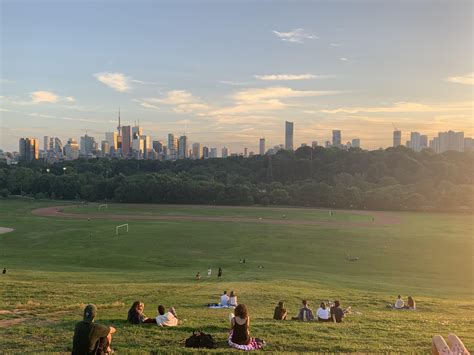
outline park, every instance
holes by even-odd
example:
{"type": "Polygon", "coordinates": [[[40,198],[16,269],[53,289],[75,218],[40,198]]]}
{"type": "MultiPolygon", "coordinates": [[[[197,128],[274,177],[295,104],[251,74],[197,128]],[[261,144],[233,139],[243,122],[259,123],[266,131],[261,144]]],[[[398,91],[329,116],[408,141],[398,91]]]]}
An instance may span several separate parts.
{"type": "Polygon", "coordinates": [[[229,329],[228,310],[206,308],[207,303],[217,302],[223,290],[234,290],[248,307],[252,322],[252,335],[265,339],[267,346],[262,350],[282,354],[308,352],[429,352],[432,335],[456,333],[470,350],[474,348],[472,324],[474,302],[472,298],[473,275],[472,256],[473,215],[458,213],[387,212],[285,207],[235,207],[217,206],[109,204],[7,199],[0,202],[0,227],[13,229],[0,235],[0,266],[8,271],[0,277],[0,349],[5,352],[71,352],[74,324],[81,319],[84,306],[94,302],[98,308],[97,322],[118,328],[113,340],[113,348],[119,352],[145,352],[170,353],[193,352],[184,347],[184,340],[197,328],[213,335],[219,348],[208,352],[235,352],[226,343],[229,329]],[[272,320],[273,307],[283,300],[291,316],[297,314],[302,299],[306,299],[315,310],[321,301],[339,299],[343,306],[352,306],[353,312],[341,324],[272,320]],[[131,325],[126,322],[127,310],[136,299],[144,302],[146,315],[154,318],[158,304],[175,307],[182,321],[178,327],[168,329],[150,325],[131,325]],[[403,297],[413,296],[417,303],[417,311],[398,311],[387,308],[400,293],[403,297]],[[223,277],[218,281],[217,270],[223,268],[223,277]],[[212,277],[205,276],[208,267],[212,268],[212,277]],[[195,281],[197,271],[204,276],[195,281]],[[128,230],[116,227],[127,224],[128,230]]]}

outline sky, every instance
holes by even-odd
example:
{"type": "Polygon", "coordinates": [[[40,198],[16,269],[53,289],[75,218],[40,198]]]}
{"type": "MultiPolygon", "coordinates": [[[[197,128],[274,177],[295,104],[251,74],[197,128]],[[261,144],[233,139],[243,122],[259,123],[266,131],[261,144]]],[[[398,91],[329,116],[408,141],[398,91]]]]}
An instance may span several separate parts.
{"type": "Polygon", "coordinates": [[[266,137],[267,148],[284,142],[284,120],[294,121],[294,146],[315,141],[322,145],[331,138],[333,129],[342,129],[342,142],[360,137],[362,148],[371,149],[391,146],[394,127],[402,131],[402,142],[409,140],[409,131],[418,131],[431,137],[445,130],[465,131],[465,136],[473,136],[474,69],[473,20],[474,3],[470,1],[357,1],[224,1],[44,1],[0,0],[1,23],[0,66],[0,149],[17,152],[19,137],[58,136],[65,142],[70,137],[78,139],[87,132],[100,143],[105,133],[116,129],[119,107],[123,126],[139,122],[145,134],[165,142],[168,133],[186,134],[191,143],[198,142],[209,147],[228,147],[231,153],[243,152],[244,147],[257,153],[259,138],[266,137]]]}

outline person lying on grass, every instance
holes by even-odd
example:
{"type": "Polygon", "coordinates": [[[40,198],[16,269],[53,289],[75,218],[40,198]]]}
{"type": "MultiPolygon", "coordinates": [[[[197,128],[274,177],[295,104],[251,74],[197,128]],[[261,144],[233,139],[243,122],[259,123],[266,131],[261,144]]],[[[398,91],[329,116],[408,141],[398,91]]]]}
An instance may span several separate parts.
{"type": "Polygon", "coordinates": [[[158,315],[156,318],[156,322],[158,326],[169,327],[173,327],[178,325],[178,320],[176,312],[174,308],[175,307],[171,307],[168,312],[165,312],[165,308],[163,305],[159,305],[158,308],[158,315]]]}
{"type": "Polygon", "coordinates": [[[231,329],[228,340],[228,344],[232,347],[241,350],[247,351],[260,349],[265,345],[264,341],[258,338],[254,338],[250,337],[250,317],[247,308],[245,304],[239,304],[235,309],[235,314],[230,314],[231,322],[231,329]]]}
{"type": "Polygon", "coordinates": [[[83,321],[77,323],[74,330],[72,355],[95,354],[107,354],[112,353],[110,346],[111,344],[112,336],[117,330],[111,326],[105,326],[94,322],[97,314],[97,308],[94,304],[90,304],[85,307],[83,317],[83,321]]]}
{"type": "Polygon", "coordinates": [[[302,300],[303,307],[300,309],[298,314],[296,317],[292,317],[292,320],[309,321],[313,321],[314,319],[313,311],[309,308],[307,300],[302,300]]]}
{"type": "Polygon", "coordinates": [[[144,313],[144,303],[139,301],[135,301],[132,305],[128,312],[127,321],[133,324],[150,323],[156,323],[155,319],[146,317],[144,313]]]}

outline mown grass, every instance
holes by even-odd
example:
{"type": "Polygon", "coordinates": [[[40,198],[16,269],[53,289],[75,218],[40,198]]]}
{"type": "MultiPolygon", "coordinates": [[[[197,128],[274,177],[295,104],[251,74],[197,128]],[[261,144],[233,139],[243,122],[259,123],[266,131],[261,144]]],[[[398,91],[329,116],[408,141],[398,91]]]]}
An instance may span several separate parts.
{"type": "Polygon", "coordinates": [[[130,234],[114,236],[114,221],[68,220],[31,216],[31,209],[54,204],[43,202],[0,201],[0,226],[16,228],[14,232],[0,235],[0,266],[8,267],[8,273],[0,276],[0,309],[13,312],[0,314],[0,321],[22,318],[21,322],[0,330],[0,352],[49,351],[70,351],[74,323],[80,319],[83,305],[92,302],[99,306],[98,321],[119,328],[112,345],[119,352],[184,352],[182,341],[196,328],[212,333],[220,346],[215,352],[227,352],[228,310],[206,309],[205,304],[217,301],[223,289],[238,291],[239,301],[248,304],[252,318],[252,334],[268,341],[265,351],[286,353],[319,352],[427,352],[433,334],[458,333],[470,350],[474,349],[472,235],[472,216],[440,214],[396,214],[402,218],[402,224],[369,228],[325,228],[314,226],[289,226],[249,223],[199,222],[130,222],[130,234]],[[340,298],[343,306],[351,305],[356,312],[342,324],[299,323],[294,321],[276,322],[271,319],[275,303],[284,299],[291,314],[296,314],[302,298],[307,298],[315,309],[321,300],[340,298]],[[154,316],[157,304],[175,305],[183,325],[174,329],[127,325],[124,320],[130,304],[137,299],[144,300],[148,316],[154,316]],[[392,311],[384,307],[398,295],[413,295],[418,304],[418,311],[392,311]],[[220,265],[224,270],[224,278],[219,282],[214,273],[220,265]],[[210,280],[204,276],[208,265],[212,266],[214,274],[210,280]],[[360,257],[358,262],[346,262],[346,254],[360,257]],[[198,270],[204,277],[199,283],[193,279],[198,270]],[[246,264],[238,264],[240,258],[246,258],[246,264]]]}

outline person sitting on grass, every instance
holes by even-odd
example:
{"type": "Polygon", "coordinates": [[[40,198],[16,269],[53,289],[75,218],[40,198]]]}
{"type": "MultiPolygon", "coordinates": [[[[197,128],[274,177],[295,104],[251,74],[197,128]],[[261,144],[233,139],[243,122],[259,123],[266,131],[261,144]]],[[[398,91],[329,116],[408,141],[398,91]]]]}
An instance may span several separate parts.
{"type": "Polygon", "coordinates": [[[396,300],[394,305],[393,306],[394,309],[400,310],[405,308],[404,302],[402,298],[401,299],[401,295],[398,295],[397,300],[396,300]]]}
{"type": "Polygon", "coordinates": [[[410,310],[416,310],[416,304],[414,300],[411,296],[409,296],[407,302],[407,308],[410,310]]]}
{"type": "Polygon", "coordinates": [[[132,305],[128,312],[128,316],[127,318],[128,322],[133,323],[131,324],[152,323],[156,323],[155,319],[146,317],[144,313],[144,303],[139,301],[135,301],[132,305]]]}
{"type": "Polygon", "coordinates": [[[231,291],[228,302],[229,306],[234,307],[236,307],[238,304],[237,300],[237,296],[235,292],[234,294],[234,291],[231,291]]]}
{"type": "Polygon", "coordinates": [[[74,355],[93,354],[108,354],[112,352],[110,346],[113,334],[117,331],[113,326],[105,326],[94,322],[97,314],[97,308],[94,304],[90,304],[85,307],[83,315],[83,321],[77,323],[74,330],[72,354],[74,355]]]}
{"type": "Polygon", "coordinates": [[[200,272],[197,272],[196,277],[195,275],[195,280],[199,281],[201,278],[200,272]]]}
{"type": "Polygon", "coordinates": [[[351,308],[350,306],[344,309],[344,310],[340,307],[340,303],[338,300],[334,300],[334,305],[330,310],[331,317],[333,321],[334,322],[338,323],[342,322],[345,315],[351,313],[351,308]]]}
{"type": "Polygon", "coordinates": [[[239,304],[235,309],[235,315],[233,314],[230,315],[231,321],[231,329],[228,340],[228,344],[232,347],[237,349],[246,351],[255,350],[262,348],[266,344],[263,340],[256,338],[250,337],[250,319],[247,308],[245,304],[239,304]]]}
{"type": "Polygon", "coordinates": [[[320,306],[317,311],[317,317],[318,321],[323,322],[327,322],[331,320],[330,315],[330,311],[328,307],[327,308],[325,302],[321,302],[320,306]]]}
{"type": "Polygon", "coordinates": [[[309,308],[307,300],[302,300],[303,307],[300,309],[298,314],[296,317],[292,317],[293,320],[308,321],[313,321],[314,319],[313,311],[309,308]]]}
{"type": "Polygon", "coordinates": [[[225,290],[221,296],[220,299],[220,306],[224,307],[228,307],[229,305],[229,296],[227,295],[227,291],[225,290]]]}
{"type": "Polygon", "coordinates": [[[448,344],[445,340],[441,335],[435,335],[432,340],[432,345],[431,349],[433,355],[470,355],[469,351],[466,348],[462,341],[454,334],[448,334],[448,344]]]}
{"type": "Polygon", "coordinates": [[[287,315],[287,311],[284,307],[284,302],[282,301],[280,301],[276,307],[275,307],[273,319],[278,320],[286,320],[287,315]]]}
{"type": "Polygon", "coordinates": [[[174,308],[175,307],[171,307],[168,312],[165,313],[165,308],[163,305],[159,305],[158,308],[158,315],[156,318],[156,322],[158,326],[167,327],[173,327],[178,325],[178,320],[176,312],[174,308]]]}

